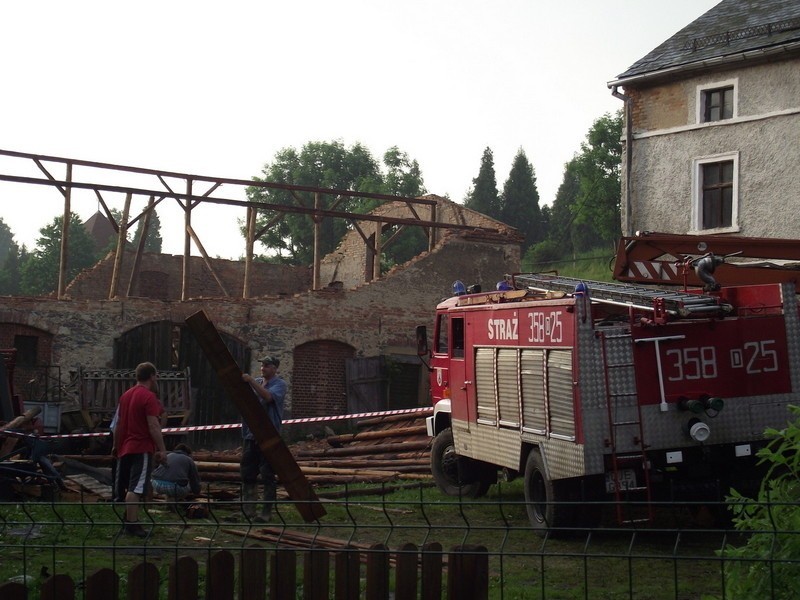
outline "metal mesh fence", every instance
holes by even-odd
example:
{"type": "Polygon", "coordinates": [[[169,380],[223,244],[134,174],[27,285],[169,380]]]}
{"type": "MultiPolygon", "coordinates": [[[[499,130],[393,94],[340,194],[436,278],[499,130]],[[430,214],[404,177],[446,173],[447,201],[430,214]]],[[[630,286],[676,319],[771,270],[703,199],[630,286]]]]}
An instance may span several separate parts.
{"type": "MultiPolygon", "coordinates": [[[[402,598],[396,587],[403,583],[407,597],[433,597],[546,598],[743,598],[744,582],[759,577],[761,598],[792,598],[800,575],[800,504],[746,503],[747,510],[765,509],[754,530],[737,529],[730,521],[731,506],[723,503],[668,503],[656,505],[653,522],[624,527],[615,524],[613,505],[577,505],[578,510],[601,510],[601,526],[590,528],[532,528],[524,501],[511,485],[481,500],[447,498],[424,486],[376,495],[375,488],[341,490],[341,498],[324,499],[328,514],[322,522],[304,523],[292,501],[279,499],[268,522],[259,522],[239,500],[220,500],[205,504],[145,502],[140,513],[145,537],[132,536],[123,529],[124,505],[99,502],[32,502],[0,504],[0,586],[15,583],[27,587],[29,598],[45,597],[45,582],[66,574],[75,585],[75,598],[86,597],[89,577],[100,569],[116,573],[123,583],[132,579],[131,570],[142,562],[157,567],[160,597],[169,597],[176,571],[187,557],[193,561],[199,597],[210,598],[208,574],[220,551],[232,553],[238,570],[227,576],[240,597],[269,597],[270,587],[290,580],[299,597],[389,597],[402,598]],[[247,551],[262,548],[270,558],[259,584],[264,595],[247,596],[240,586],[254,571],[245,567],[247,551]],[[422,565],[432,557],[442,562],[437,596],[432,596],[429,570],[426,589],[422,565]],[[384,583],[369,590],[365,576],[371,560],[385,565],[384,583]],[[357,595],[337,596],[337,580],[348,571],[358,583],[357,595]],[[295,570],[280,571],[275,557],[289,549],[303,559],[295,570]],[[413,555],[414,584],[400,574],[404,555],[413,555]],[[313,581],[329,581],[321,596],[308,596],[313,581]],[[461,565],[457,579],[448,578],[454,559],[461,565]],[[357,556],[356,566],[344,560],[341,567],[338,556],[357,556]],[[451,595],[458,584],[461,596],[451,595]]],[[[9,598],[6,588],[0,587],[0,597],[9,598]]]]}

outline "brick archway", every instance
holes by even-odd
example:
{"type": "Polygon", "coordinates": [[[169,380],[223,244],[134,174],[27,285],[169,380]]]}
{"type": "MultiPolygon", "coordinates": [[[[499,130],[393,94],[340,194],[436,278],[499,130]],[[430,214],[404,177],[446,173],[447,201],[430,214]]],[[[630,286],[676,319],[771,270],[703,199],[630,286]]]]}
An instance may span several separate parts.
{"type": "Polygon", "coordinates": [[[347,410],[346,361],[355,356],[355,349],[347,344],[331,340],[316,340],[296,347],[293,354],[292,387],[292,417],[296,418],[344,414],[347,410]]]}
{"type": "Polygon", "coordinates": [[[49,332],[27,324],[15,322],[1,322],[0,327],[0,348],[9,349],[13,348],[17,350],[13,381],[14,393],[20,396],[23,402],[30,401],[42,401],[54,399],[47,396],[47,391],[51,386],[50,378],[57,377],[54,381],[58,381],[59,377],[56,371],[51,372],[53,334],[49,332]]]}
{"type": "MultiPolygon", "coordinates": [[[[115,368],[132,368],[143,360],[151,361],[160,369],[190,369],[192,405],[190,425],[199,425],[236,423],[241,421],[241,416],[223,388],[213,368],[185,324],[166,321],[147,322],[126,331],[115,342],[115,368]]],[[[192,446],[210,449],[235,447],[241,443],[241,433],[237,430],[228,431],[195,432],[188,437],[192,446]]],[[[247,371],[251,362],[251,351],[245,342],[225,332],[219,332],[234,359],[243,371],[247,371]]]]}

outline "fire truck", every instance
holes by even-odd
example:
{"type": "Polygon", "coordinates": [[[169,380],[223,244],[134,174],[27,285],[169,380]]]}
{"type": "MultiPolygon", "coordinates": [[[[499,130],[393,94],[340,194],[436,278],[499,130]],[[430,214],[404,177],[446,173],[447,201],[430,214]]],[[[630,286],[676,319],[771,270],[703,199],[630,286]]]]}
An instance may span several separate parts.
{"type": "Polygon", "coordinates": [[[619,523],[653,520],[653,503],[663,500],[722,500],[732,487],[745,494],[758,488],[762,475],[756,452],[767,443],[765,429],[785,427],[791,417],[788,406],[800,402],[800,322],[794,282],[719,286],[713,272],[725,257],[695,250],[695,255],[680,254],[672,259],[705,288],[683,285],[680,289],[614,282],[597,282],[536,273],[508,275],[493,291],[468,290],[457,281],[454,295],[438,304],[431,347],[425,326],[416,328],[420,356],[427,357],[434,414],[427,421],[428,434],[433,437],[431,465],[436,485],[446,494],[465,497],[483,496],[501,474],[524,477],[525,500],[531,525],[541,530],[595,524],[600,515],[599,505],[586,500],[611,501],[619,523]]]}

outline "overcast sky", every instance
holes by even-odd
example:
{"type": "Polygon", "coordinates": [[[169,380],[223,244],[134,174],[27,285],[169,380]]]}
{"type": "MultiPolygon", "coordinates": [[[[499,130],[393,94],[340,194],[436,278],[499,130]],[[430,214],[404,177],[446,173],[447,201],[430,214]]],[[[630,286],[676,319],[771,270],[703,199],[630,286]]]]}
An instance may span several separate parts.
{"type": "MultiPolygon", "coordinates": [[[[575,154],[594,120],[621,107],[606,83],[712,6],[719,0],[405,0],[396,3],[379,0],[202,1],[142,0],[131,2],[59,1],[3,2],[0,11],[2,90],[0,97],[0,145],[1,149],[230,178],[250,179],[285,146],[300,149],[306,142],[340,140],[348,146],[362,142],[378,160],[394,144],[419,162],[427,191],[461,202],[478,172],[484,148],[493,149],[498,186],[501,191],[516,153],[522,147],[534,168],[541,204],[551,204],[562,179],[564,165],[575,154]]],[[[63,211],[63,198],[55,189],[0,183],[0,215],[20,242],[32,249],[40,229],[63,211]]],[[[237,259],[245,252],[236,221],[245,215],[242,208],[200,209],[193,212],[193,225],[210,255],[237,259]]],[[[183,248],[180,211],[173,201],[159,209],[165,252],[180,254],[183,248]]],[[[96,199],[73,202],[73,210],[86,219],[98,209],[96,199]]],[[[2,159],[0,173],[19,174],[19,169],[2,159]]],[[[103,195],[112,206],[122,209],[122,196],[103,195]]]]}

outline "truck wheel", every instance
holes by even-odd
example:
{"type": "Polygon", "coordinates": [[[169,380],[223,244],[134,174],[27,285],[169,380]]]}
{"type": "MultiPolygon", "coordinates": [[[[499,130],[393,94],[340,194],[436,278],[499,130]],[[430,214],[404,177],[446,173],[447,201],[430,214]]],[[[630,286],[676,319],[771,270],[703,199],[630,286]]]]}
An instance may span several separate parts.
{"type": "Polygon", "coordinates": [[[442,492],[450,496],[470,498],[476,498],[486,494],[491,484],[479,479],[471,479],[470,466],[465,458],[458,455],[455,450],[453,438],[452,429],[448,428],[436,435],[433,442],[431,453],[431,468],[435,483],[442,492]]]}
{"type": "Polygon", "coordinates": [[[535,449],[529,453],[526,464],[524,479],[524,488],[527,512],[531,524],[535,529],[543,531],[571,525],[570,511],[571,507],[557,504],[564,499],[557,492],[558,486],[548,478],[543,460],[539,450],[535,449]]]}

